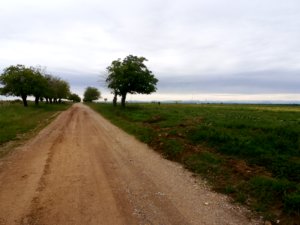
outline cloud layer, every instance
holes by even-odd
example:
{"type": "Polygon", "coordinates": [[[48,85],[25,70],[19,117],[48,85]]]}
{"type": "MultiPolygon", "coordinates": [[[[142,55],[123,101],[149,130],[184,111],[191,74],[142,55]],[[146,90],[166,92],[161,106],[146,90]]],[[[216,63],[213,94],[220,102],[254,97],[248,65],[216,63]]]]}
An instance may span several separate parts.
{"type": "Polygon", "coordinates": [[[164,1],[130,0],[126,1],[114,0],[107,1],[101,0],[54,0],[48,1],[26,0],[10,0],[0,5],[0,69],[16,63],[47,66],[48,71],[67,79],[75,89],[81,93],[86,85],[101,86],[97,81],[112,60],[131,54],[144,56],[150,60],[147,64],[160,80],[158,91],[163,94],[189,93],[250,94],[300,94],[300,74],[300,4],[298,0],[255,0],[251,1],[245,0],[182,0],[164,1]]]}

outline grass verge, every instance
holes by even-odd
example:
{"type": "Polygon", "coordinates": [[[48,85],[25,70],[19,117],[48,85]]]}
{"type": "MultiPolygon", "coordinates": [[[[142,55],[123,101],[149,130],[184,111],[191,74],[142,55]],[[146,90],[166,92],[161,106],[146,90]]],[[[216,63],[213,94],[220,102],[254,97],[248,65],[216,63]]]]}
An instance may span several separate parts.
{"type": "Polygon", "coordinates": [[[210,182],[215,190],[228,194],[236,201],[247,205],[254,210],[262,214],[265,218],[274,222],[280,220],[282,224],[297,224],[300,219],[300,125],[300,106],[237,105],[191,105],[171,104],[167,105],[145,104],[130,104],[124,109],[107,104],[88,104],[95,110],[99,112],[115,124],[163,154],[166,158],[183,163],[189,169],[199,174],[210,182]]]}
{"type": "Polygon", "coordinates": [[[34,133],[49,123],[55,116],[59,112],[67,109],[71,104],[57,104],[53,105],[40,103],[40,105],[36,106],[30,102],[28,107],[24,107],[18,102],[13,103],[9,102],[3,102],[0,105],[0,157],[4,156],[14,145],[9,145],[8,147],[8,142],[21,140],[26,139],[32,136],[27,134],[34,133]]]}

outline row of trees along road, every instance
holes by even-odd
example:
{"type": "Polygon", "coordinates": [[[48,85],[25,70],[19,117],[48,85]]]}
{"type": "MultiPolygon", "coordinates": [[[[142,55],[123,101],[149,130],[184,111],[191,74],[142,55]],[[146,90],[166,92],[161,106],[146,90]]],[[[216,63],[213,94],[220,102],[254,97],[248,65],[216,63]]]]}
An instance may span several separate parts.
{"type": "MultiPolygon", "coordinates": [[[[0,76],[0,84],[2,84],[0,91],[0,95],[9,95],[21,97],[24,105],[27,106],[27,96],[35,96],[35,103],[37,106],[40,100],[41,99],[45,98],[47,103],[60,103],[62,99],[69,99],[75,102],[80,102],[81,100],[78,95],[70,93],[70,86],[67,82],[57,77],[50,75],[44,73],[41,68],[30,67],[26,67],[23,65],[18,65],[7,67],[0,76]]],[[[121,105],[125,108],[126,98],[127,94],[150,94],[156,91],[156,85],[158,81],[144,63],[147,58],[130,55],[121,60],[121,59],[114,60],[107,69],[108,75],[105,80],[114,95],[113,104],[117,105],[117,96],[121,96],[121,105]]],[[[84,102],[90,102],[98,99],[101,97],[101,93],[95,88],[89,87],[85,90],[84,97],[84,102]]]]}
{"type": "Polygon", "coordinates": [[[113,104],[116,105],[117,103],[117,95],[121,96],[121,105],[125,108],[126,97],[128,93],[133,94],[139,93],[140,94],[149,94],[156,91],[156,85],[159,80],[154,77],[153,72],[148,69],[144,63],[147,59],[143,57],[139,57],[131,55],[122,60],[120,59],[113,61],[109,67],[107,67],[107,71],[108,75],[106,79],[107,86],[111,89],[114,95],[113,104]]]}
{"type": "Polygon", "coordinates": [[[4,85],[0,89],[0,94],[5,95],[17,96],[22,98],[23,103],[26,108],[27,104],[27,96],[35,96],[35,104],[38,105],[40,100],[41,99],[45,98],[47,103],[60,103],[62,99],[68,98],[70,94],[70,88],[69,83],[57,77],[50,75],[44,74],[41,68],[29,67],[25,67],[24,65],[8,66],[0,76],[0,84],[4,85]]]}
{"type": "Polygon", "coordinates": [[[80,96],[74,93],[72,94],[70,94],[68,99],[74,102],[81,102],[81,98],[79,97],[80,96]]]}

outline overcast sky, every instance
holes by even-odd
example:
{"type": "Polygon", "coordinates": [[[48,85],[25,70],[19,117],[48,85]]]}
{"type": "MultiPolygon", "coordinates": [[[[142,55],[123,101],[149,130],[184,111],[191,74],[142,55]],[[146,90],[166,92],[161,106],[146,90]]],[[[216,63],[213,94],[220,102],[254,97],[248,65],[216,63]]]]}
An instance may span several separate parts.
{"type": "Polygon", "coordinates": [[[157,94],[149,96],[129,96],[130,100],[154,99],[225,100],[251,99],[256,100],[300,100],[300,0],[156,0],[42,0],[2,0],[0,6],[0,69],[16,64],[31,66],[41,65],[47,67],[47,71],[69,81],[73,91],[81,95],[86,86],[94,86],[99,88],[105,97],[111,98],[100,81],[105,73],[105,69],[114,60],[131,54],[145,57],[149,60],[146,64],[159,80],[157,94]]]}

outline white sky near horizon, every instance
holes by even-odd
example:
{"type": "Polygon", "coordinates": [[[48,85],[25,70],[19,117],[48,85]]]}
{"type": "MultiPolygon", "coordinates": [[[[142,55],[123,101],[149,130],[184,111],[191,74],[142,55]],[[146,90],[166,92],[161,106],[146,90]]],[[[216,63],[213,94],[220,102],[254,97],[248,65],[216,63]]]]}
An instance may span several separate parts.
{"type": "Polygon", "coordinates": [[[46,0],[42,1],[32,0],[2,0],[0,6],[0,70],[15,64],[34,66],[40,65],[46,67],[48,72],[61,77],[69,82],[73,91],[81,95],[87,86],[98,87],[104,97],[111,99],[109,92],[100,81],[106,68],[114,60],[131,54],[145,57],[149,60],[146,64],[159,80],[157,93],[150,95],[140,95],[128,96],[130,100],[228,100],[282,100],[295,101],[300,99],[300,1],[296,0],[178,0],[109,0],[46,0]]]}

